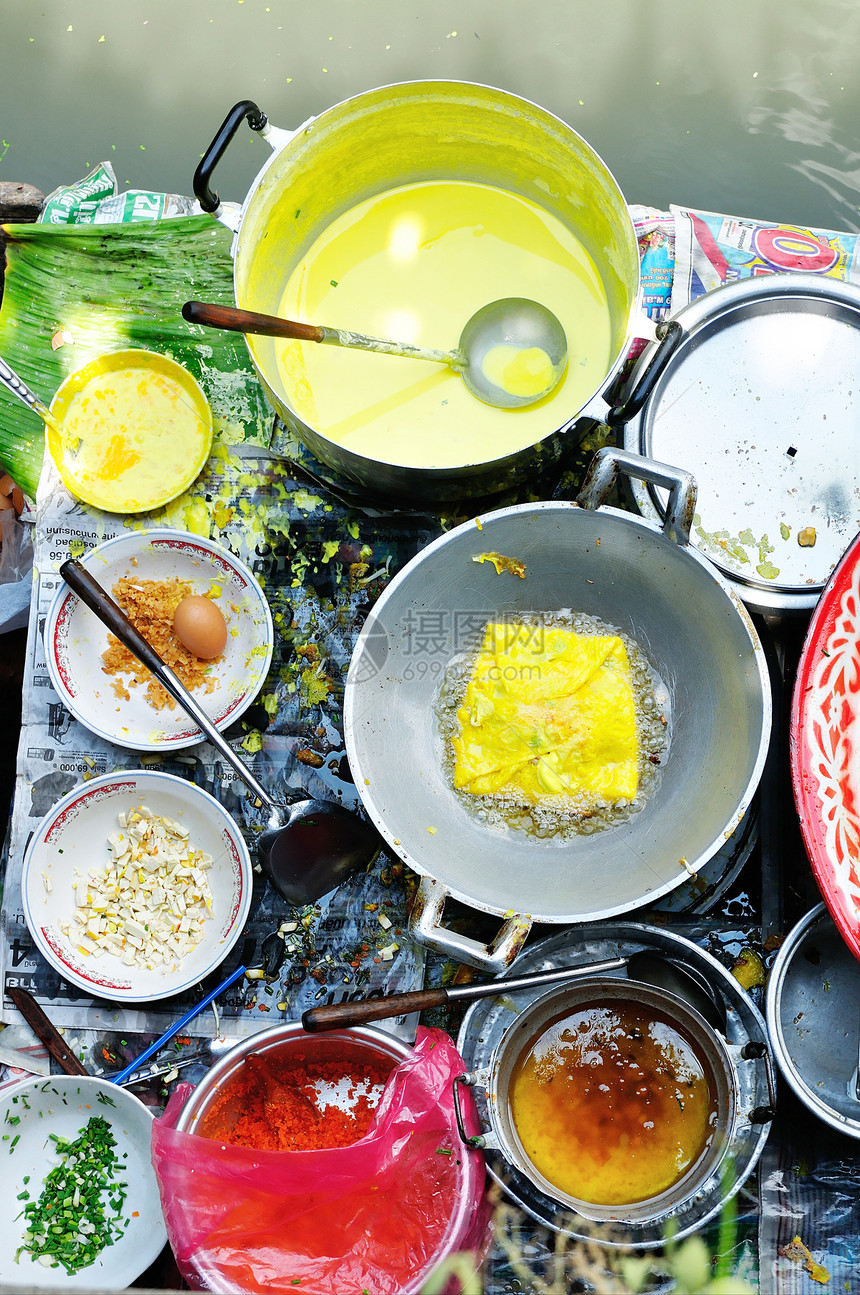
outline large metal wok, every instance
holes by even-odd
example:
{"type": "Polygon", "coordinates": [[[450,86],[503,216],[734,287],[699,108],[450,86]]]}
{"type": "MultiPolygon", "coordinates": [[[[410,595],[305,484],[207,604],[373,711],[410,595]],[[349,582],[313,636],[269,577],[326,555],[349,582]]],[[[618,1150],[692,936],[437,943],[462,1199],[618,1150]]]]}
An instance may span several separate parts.
{"type": "Polygon", "coordinates": [[[364,807],[391,849],[424,878],[412,919],[415,936],[445,954],[499,971],[518,953],[532,922],[576,923],[628,912],[672,890],[709,859],[738,826],[758,783],[767,749],[771,718],[769,680],[763,652],[746,608],[711,564],[686,544],[696,491],[691,477],[634,455],[601,450],[578,504],[546,502],[501,509],[458,527],[429,545],[391,582],[363,628],[350,666],[345,701],[345,737],[351,767],[364,807]],[[569,840],[543,840],[483,826],[446,783],[434,700],[443,670],[487,621],[518,612],[556,612],[565,607],[595,615],[634,638],[670,691],[673,735],[661,781],[642,809],[620,825],[569,840]],[[632,474],[672,489],[665,528],[614,508],[600,507],[619,464],[632,474]],[[505,920],[491,945],[443,928],[442,909],[449,896],[505,920]],[[524,580],[472,558],[492,550],[526,563],[524,580]]]}

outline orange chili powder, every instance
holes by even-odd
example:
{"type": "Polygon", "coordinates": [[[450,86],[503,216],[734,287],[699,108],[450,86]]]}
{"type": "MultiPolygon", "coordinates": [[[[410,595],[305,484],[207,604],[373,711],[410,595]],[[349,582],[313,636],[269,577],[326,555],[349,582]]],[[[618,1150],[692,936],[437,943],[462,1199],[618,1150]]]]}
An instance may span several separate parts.
{"type": "Polygon", "coordinates": [[[368,1132],[380,1091],[393,1067],[387,1063],[362,1062],[360,1073],[343,1058],[283,1065],[251,1053],[239,1073],[224,1087],[199,1124],[197,1132],[204,1137],[260,1150],[288,1151],[343,1147],[358,1141],[368,1132]],[[340,1085],[338,1102],[344,1102],[344,1087],[349,1105],[320,1104],[318,1086],[340,1085]]]}

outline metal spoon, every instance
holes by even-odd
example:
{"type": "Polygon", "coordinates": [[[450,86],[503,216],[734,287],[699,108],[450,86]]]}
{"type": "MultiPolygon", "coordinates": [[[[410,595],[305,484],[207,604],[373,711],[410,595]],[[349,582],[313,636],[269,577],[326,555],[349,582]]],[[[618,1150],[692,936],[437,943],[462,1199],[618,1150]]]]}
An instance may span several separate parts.
{"type": "Polygon", "coordinates": [[[551,393],[563,375],[567,361],[567,341],[563,328],[554,314],[539,303],[524,298],[507,298],[490,303],[476,312],[464,327],[456,350],[444,351],[381,339],[355,332],[304,323],[221,305],[192,301],[186,302],[182,309],[183,318],[192,323],[246,333],[304,340],[426,360],[451,366],[459,373],[470,392],[483,402],[502,408],[514,408],[534,403],[551,393]],[[493,378],[496,366],[492,364],[494,348],[504,348],[509,360],[532,350],[547,357],[539,375],[533,379],[536,389],[526,382],[527,394],[517,394],[493,378]]]}
{"type": "Polygon", "coordinates": [[[32,391],[4,359],[0,358],[0,383],[32,410],[40,416],[47,426],[53,430],[58,436],[63,437],[63,429],[61,423],[53,415],[48,408],[32,391]]]}
{"type": "Polygon", "coordinates": [[[369,864],[382,844],[373,826],[333,800],[302,799],[285,806],[274,801],[230,746],[183,684],[105,590],[75,558],[62,563],[59,573],[86,605],[146,667],[193,720],[268,811],[269,823],[259,837],[257,847],[263,869],[277,892],[291,905],[311,904],[345,880],[354,871],[369,864]]]}
{"type": "Polygon", "coordinates": [[[725,1035],[727,1027],[727,1015],[724,1003],[705,977],[693,969],[646,950],[641,950],[631,954],[627,960],[628,977],[641,981],[655,988],[666,990],[687,1002],[717,1031],[725,1035]]]}

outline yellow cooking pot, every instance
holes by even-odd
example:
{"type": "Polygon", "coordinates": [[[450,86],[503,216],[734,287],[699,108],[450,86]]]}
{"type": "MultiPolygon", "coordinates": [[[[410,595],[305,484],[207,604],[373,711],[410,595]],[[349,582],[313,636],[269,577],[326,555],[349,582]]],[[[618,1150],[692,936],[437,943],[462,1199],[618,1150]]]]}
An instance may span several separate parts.
{"type": "MultiPolygon", "coordinates": [[[[450,180],[482,185],[524,198],[576,236],[598,273],[606,315],[604,359],[571,407],[562,394],[547,398],[542,424],[522,421],[523,441],[496,452],[490,437],[484,457],[442,466],[419,466],[357,451],[319,430],[285,377],[278,350],[284,344],[263,336],[247,337],[250,353],[267,395],[287,426],[333,476],[365,490],[425,504],[497,492],[534,475],[539,466],[557,459],[583,410],[606,389],[622,363],[632,337],[648,331],[641,309],[638,248],[631,217],[615,179],[595,152],[571,127],[536,105],[497,89],[469,83],[426,81],[378,88],[339,104],[291,132],[275,129],[250,100],[235,105],[199,166],[193,187],[202,206],[234,229],[234,287],[237,307],[269,314],[280,314],[287,281],[319,238],[338,218],[361,203],[405,186],[450,180]],[[244,119],[270,143],[274,153],[255,181],[241,208],[221,204],[210,183],[219,158],[244,119]]],[[[524,411],[497,410],[498,420],[519,418],[524,411]]],[[[310,322],[348,327],[350,323],[319,319],[310,322]]],[[[454,347],[457,338],[439,338],[440,347],[454,347]]],[[[371,362],[416,363],[373,356],[371,362]]]]}

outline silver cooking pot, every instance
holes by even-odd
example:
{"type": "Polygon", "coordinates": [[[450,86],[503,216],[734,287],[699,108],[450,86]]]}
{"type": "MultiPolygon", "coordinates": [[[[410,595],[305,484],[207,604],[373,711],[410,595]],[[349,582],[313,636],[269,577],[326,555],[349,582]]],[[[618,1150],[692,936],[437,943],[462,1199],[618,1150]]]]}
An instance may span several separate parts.
{"type": "Polygon", "coordinates": [[[724,1161],[739,1136],[747,1135],[752,1107],[748,1083],[741,1091],[737,1068],[747,1068],[742,1047],[728,1043],[687,1003],[672,993],[630,980],[598,977],[549,991],[523,1009],[505,1031],[487,1067],[467,1073],[455,1081],[455,1095],[459,1082],[483,1091],[490,1125],[478,1135],[467,1135],[463,1118],[459,1120],[461,1138],[469,1145],[500,1152],[510,1164],[557,1204],[593,1221],[642,1227],[680,1216],[694,1197],[701,1199],[718,1187],[724,1161]],[[712,1107],[710,1135],[697,1158],[671,1186],[645,1199],[609,1205],[574,1197],[549,1181],[529,1157],[518,1132],[510,1104],[511,1080],[536,1041],[554,1024],[593,1003],[607,1008],[617,1004],[631,1004],[658,1020],[667,1019],[695,1051],[707,1081],[712,1107]]]}
{"type": "MultiPolygon", "coordinates": [[[[374,195],[406,184],[442,179],[477,181],[525,196],[555,216],[578,237],[598,268],[607,297],[611,337],[608,363],[593,396],[605,389],[619,370],[633,337],[655,335],[641,308],[638,246],[630,214],[613,176],[592,148],[569,126],[540,107],[496,88],[460,82],[424,81],[377,88],[331,108],[291,132],[273,128],[256,105],[246,100],[233,108],[203,158],[193,181],[199,203],[234,231],[234,292],[238,307],[276,315],[287,278],[317,238],[340,214],[374,195]],[[215,165],[244,119],[274,150],[240,207],[222,204],[210,186],[215,165]]],[[[557,460],[580,410],[567,410],[564,423],[540,442],[499,458],[448,468],[404,467],[369,458],[333,441],[298,417],[282,380],[273,338],[247,337],[250,354],[269,399],[289,429],[334,476],[367,490],[421,503],[448,501],[497,492],[532,476],[540,466],[557,460]]]]}
{"type": "Polygon", "coordinates": [[[771,693],[763,649],[744,605],[711,564],[686,543],[695,495],[691,478],[633,455],[605,449],[597,457],[580,503],[545,502],[501,509],[459,526],[427,546],[391,581],[362,629],[351,661],[344,704],[345,741],[352,773],[364,807],[391,850],[424,878],[410,920],[415,937],[448,956],[499,972],[517,955],[533,922],[569,924],[622,914],[668,893],[704,864],[737,828],[757,787],[767,751],[771,720],[771,693]],[[459,799],[444,776],[443,740],[433,708],[441,678],[454,656],[478,645],[487,621],[523,614],[555,613],[566,607],[592,615],[629,635],[643,651],[669,691],[672,729],[668,758],[649,800],[626,821],[584,837],[540,839],[484,825],[459,799]],[[619,468],[672,489],[665,527],[601,504],[619,468]],[[442,926],[443,908],[448,897],[504,919],[490,946],[442,926]],[[474,558],[493,551],[525,562],[523,580],[474,558]]]}
{"type": "MultiPolygon", "coordinates": [[[[859,526],[860,458],[857,448],[858,401],[856,375],[860,366],[860,287],[812,273],[785,272],[727,284],[694,300],[661,326],[675,335],[659,351],[646,351],[622,401],[604,419],[614,428],[623,427],[624,446],[631,451],[682,466],[696,478],[699,493],[691,540],[714,562],[751,610],[768,615],[809,614],[859,526]]],[[[665,492],[649,483],[634,483],[633,498],[643,515],[659,521],[665,506],[665,492]]]]}

